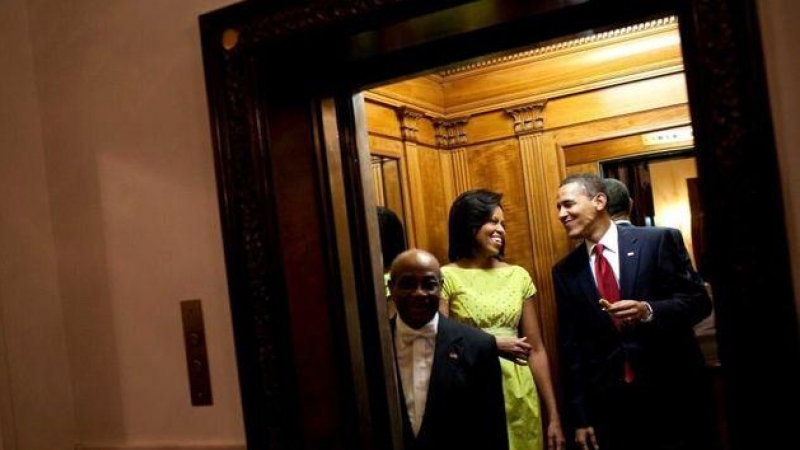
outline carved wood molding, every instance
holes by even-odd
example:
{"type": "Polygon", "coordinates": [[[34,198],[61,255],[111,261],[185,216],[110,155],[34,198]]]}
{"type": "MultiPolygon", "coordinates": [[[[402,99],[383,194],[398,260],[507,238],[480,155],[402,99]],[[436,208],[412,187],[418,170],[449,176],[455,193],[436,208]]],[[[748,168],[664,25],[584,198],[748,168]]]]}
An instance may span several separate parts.
{"type": "Polygon", "coordinates": [[[558,143],[565,147],[584,144],[600,140],[612,139],[637,134],[651,132],[655,127],[662,128],[668,128],[686,126],[691,123],[691,118],[688,105],[684,104],[665,107],[639,113],[616,116],[612,118],[580,123],[556,129],[550,127],[548,131],[553,132],[558,143]]]}
{"type": "Polygon", "coordinates": [[[377,206],[386,206],[383,173],[382,167],[380,162],[372,162],[370,166],[371,171],[372,175],[373,186],[375,190],[375,198],[377,206]]]}
{"type": "MultiPolygon", "coordinates": [[[[704,101],[693,105],[692,115],[702,108],[701,115],[705,118],[704,127],[697,129],[695,137],[696,143],[707,156],[698,160],[706,189],[717,192],[706,198],[715,198],[713,204],[705,207],[719,210],[720,214],[711,214],[711,218],[729,216],[733,210],[741,210],[743,203],[757,202],[754,198],[747,198],[752,191],[745,190],[734,198],[722,194],[732,185],[738,185],[743,174],[751,183],[757,183],[755,177],[775,175],[773,168],[765,166],[763,158],[754,158],[751,142],[758,142],[754,124],[763,120],[751,113],[753,99],[748,94],[751,90],[747,72],[748,66],[741,64],[743,49],[747,46],[738,39],[744,38],[732,26],[731,2],[727,0],[697,0],[696,5],[697,18],[693,32],[697,34],[697,64],[703,68],[704,101]],[[707,26],[709,20],[713,21],[713,26],[707,26]]],[[[747,273],[757,273],[761,242],[748,242],[737,246],[739,252],[749,253],[750,257],[735,264],[714,264],[715,268],[735,269],[735,273],[727,274],[734,279],[744,282],[747,273]]],[[[708,237],[709,245],[727,246],[727,239],[735,239],[739,232],[750,227],[754,223],[744,220],[738,220],[723,227],[730,235],[726,237],[719,235],[708,237]]],[[[759,145],[774,145],[774,142],[760,141],[759,145]]]]}
{"type": "Polygon", "coordinates": [[[441,179],[442,183],[443,199],[445,205],[450,205],[456,196],[456,181],[454,157],[453,152],[438,151],[442,174],[441,179]]]}
{"type": "MultiPolygon", "coordinates": [[[[519,149],[522,167],[525,200],[532,248],[534,273],[538,289],[538,304],[543,338],[550,352],[557,352],[556,339],[556,315],[555,292],[550,270],[562,255],[554,239],[550,220],[542,220],[553,216],[550,199],[554,198],[560,172],[552,169],[559,166],[560,162],[555,148],[545,148],[542,133],[530,133],[519,137],[519,149]]],[[[552,354],[550,359],[556,359],[558,355],[552,354]]]]}
{"type": "Polygon", "coordinates": [[[414,236],[414,240],[417,246],[423,247],[427,246],[428,238],[428,230],[424,205],[424,181],[422,177],[421,165],[418,146],[416,142],[410,141],[404,142],[404,162],[407,172],[408,189],[404,190],[408,192],[410,203],[411,217],[413,217],[411,230],[414,236]]]}
{"type": "Polygon", "coordinates": [[[251,144],[251,137],[257,134],[254,128],[255,113],[251,95],[253,87],[247,83],[246,76],[249,72],[248,59],[238,52],[225,52],[221,84],[222,93],[217,108],[223,131],[216,146],[219,182],[226,195],[220,198],[225,236],[227,266],[231,296],[231,308],[236,321],[237,339],[248,344],[237,347],[240,378],[243,388],[253,396],[246,405],[248,442],[258,442],[271,449],[283,449],[292,447],[293,414],[286,414],[285,408],[291,406],[290,392],[294,391],[290,381],[292,360],[287,341],[289,334],[287,321],[283,314],[286,293],[283,284],[283,274],[275,255],[279,253],[280,245],[272,240],[277,234],[277,217],[271,191],[271,177],[262,165],[253,165],[254,160],[264,162],[262,153],[251,144]],[[255,422],[262,422],[261,428],[255,428],[255,422]]]}
{"type": "Polygon", "coordinates": [[[467,136],[465,127],[470,117],[463,118],[451,119],[439,121],[434,121],[434,125],[436,130],[436,143],[438,148],[450,149],[463,146],[467,144],[467,136]]]}
{"type": "Polygon", "coordinates": [[[409,141],[418,142],[418,120],[426,115],[422,112],[405,106],[397,109],[397,115],[400,123],[401,135],[405,141],[409,141]]]}
{"type": "Polygon", "coordinates": [[[541,46],[525,51],[502,56],[447,69],[438,73],[444,78],[457,74],[495,66],[530,58],[548,56],[590,45],[598,44],[613,40],[628,39],[639,33],[677,28],[677,16],[669,16],[663,18],[655,19],[637,24],[589,35],[541,46]]]}
{"type": "Polygon", "coordinates": [[[796,382],[798,375],[795,365],[783,365],[786,369],[766,372],[745,355],[758,354],[761,361],[795,361],[800,357],[796,308],[790,280],[784,217],[774,139],[756,18],[756,2],[729,0],[693,0],[693,15],[687,29],[696,44],[687,70],[692,111],[692,117],[701,119],[694,130],[698,153],[698,168],[702,198],[714,201],[704,203],[709,257],[704,263],[714,290],[720,360],[728,376],[726,380],[730,395],[727,428],[735,448],[740,449],[779,445],[775,438],[751,431],[765,427],[788,428],[795,426],[794,418],[775,414],[760,415],[754,419],[751,408],[768,409],[765,399],[778,397],[794,403],[800,396],[796,382]],[[769,321],[753,321],[751,307],[753,299],[759,299],[759,307],[771,311],[769,321]],[[743,215],[742,211],[771,211],[768,215],[743,215]],[[763,386],[766,392],[753,392],[750,386],[763,386]],[[740,239],[749,235],[759,235],[758,240],[740,239]]]}
{"type": "Polygon", "coordinates": [[[544,118],[543,113],[547,100],[543,101],[507,109],[504,111],[513,118],[514,124],[514,132],[518,135],[528,134],[534,132],[541,131],[544,127],[544,118]]]}
{"type": "MultiPolygon", "coordinates": [[[[416,97],[397,92],[388,92],[377,89],[364,91],[365,98],[371,102],[388,107],[393,108],[407,107],[412,104],[414,108],[422,113],[429,118],[443,120],[445,116],[444,106],[440,104],[433,104],[416,97]]],[[[431,75],[427,75],[420,78],[436,78],[431,75]]],[[[435,82],[441,84],[440,79],[435,82]]]]}
{"type": "Polygon", "coordinates": [[[258,15],[257,19],[243,24],[238,30],[241,34],[240,45],[255,45],[276,38],[300,34],[334,24],[340,23],[376,12],[395,4],[409,2],[409,0],[318,0],[305,3],[305,5],[280,9],[258,15]]]}
{"type": "Polygon", "coordinates": [[[469,189],[471,185],[470,181],[468,159],[466,148],[460,148],[448,153],[452,154],[453,169],[455,196],[469,189]]]}

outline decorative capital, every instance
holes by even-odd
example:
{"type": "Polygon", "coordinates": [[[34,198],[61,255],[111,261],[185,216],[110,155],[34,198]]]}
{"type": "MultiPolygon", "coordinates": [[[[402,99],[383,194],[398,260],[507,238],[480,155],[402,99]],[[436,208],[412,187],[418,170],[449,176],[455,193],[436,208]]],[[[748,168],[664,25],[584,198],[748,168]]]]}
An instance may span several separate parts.
{"type": "Polygon", "coordinates": [[[470,117],[465,117],[463,118],[453,119],[442,121],[438,121],[434,123],[436,130],[436,141],[438,147],[448,149],[463,146],[467,143],[467,139],[466,132],[464,128],[470,117]]]}
{"type": "Polygon", "coordinates": [[[402,136],[404,140],[416,142],[418,141],[418,125],[417,123],[420,118],[424,117],[424,113],[404,106],[398,109],[397,113],[400,123],[402,136]]]}
{"type": "Polygon", "coordinates": [[[543,101],[505,110],[514,120],[514,130],[517,135],[526,134],[542,130],[544,127],[543,111],[548,100],[543,101]]]}

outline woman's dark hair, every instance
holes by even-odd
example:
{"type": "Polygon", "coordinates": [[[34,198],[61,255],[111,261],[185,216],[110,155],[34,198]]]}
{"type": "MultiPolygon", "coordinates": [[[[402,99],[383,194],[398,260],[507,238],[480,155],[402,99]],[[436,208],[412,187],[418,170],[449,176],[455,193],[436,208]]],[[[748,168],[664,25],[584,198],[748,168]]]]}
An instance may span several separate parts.
{"type": "MultiPolygon", "coordinates": [[[[475,189],[460,194],[454,201],[450,208],[448,224],[449,237],[448,258],[452,263],[460,259],[471,258],[476,255],[476,234],[483,225],[491,220],[494,209],[498,207],[502,208],[501,201],[503,195],[486,189],[475,189]]],[[[496,258],[502,261],[504,257],[505,241],[496,258]]]]}
{"type": "Polygon", "coordinates": [[[379,229],[384,271],[389,270],[394,259],[401,253],[407,249],[404,228],[402,223],[396,214],[391,209],[381,206],[377,206],[379,229]]]}

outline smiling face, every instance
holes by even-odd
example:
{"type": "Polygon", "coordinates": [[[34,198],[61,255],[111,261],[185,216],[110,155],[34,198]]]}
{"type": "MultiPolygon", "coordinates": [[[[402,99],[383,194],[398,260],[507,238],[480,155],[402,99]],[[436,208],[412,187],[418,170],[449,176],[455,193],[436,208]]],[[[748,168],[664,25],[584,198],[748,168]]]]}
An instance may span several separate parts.
{"type": "Polygon", "coordinates": [[[580,183],[574,182],[565,184],[559,188],[557,200],[558,217],[570,238],[575,239],[586,239],[594,243],[598,242],[610,225],[610,221],[605,210],[606,204],[606,195],[601,192],[591,197],[580,183]]]}
{"type": "Polygon", "coordinates": [[[441,290],[441,280],[440,265],[434,256],[429,253],[419,250],[410,250],[400,254],[392,265],[389,285],[391,297],[395,304],[400,317],[409,327],[417,329],[430,322],[438,310],[441,290]]]}
{"type": "Polygon", "coordinates": [[[495,257],[500,254],[502,248],[505,242],[505,221],[503,209],[499,207],[495,207],[488,221],[483,224],[478,230],[475,235],[475,246],[476,254],[480,254],[489,257],[495,257]]]}

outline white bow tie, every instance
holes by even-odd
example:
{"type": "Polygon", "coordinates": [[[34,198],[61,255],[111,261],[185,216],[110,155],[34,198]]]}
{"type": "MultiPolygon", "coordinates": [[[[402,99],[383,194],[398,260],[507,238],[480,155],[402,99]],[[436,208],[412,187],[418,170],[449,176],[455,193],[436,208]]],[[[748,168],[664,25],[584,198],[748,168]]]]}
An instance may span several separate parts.
{"type": "Polygon", "coordinates": [[[433,323],[429,323],[418,329],[414,329],[409,327],[403,327],[398,329],[400,338],[406,345],[411,344],[418,338],[423,338],[427,340],[434,340],[436,333],[436,331],[433,323]]]}

